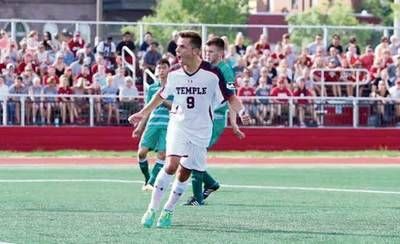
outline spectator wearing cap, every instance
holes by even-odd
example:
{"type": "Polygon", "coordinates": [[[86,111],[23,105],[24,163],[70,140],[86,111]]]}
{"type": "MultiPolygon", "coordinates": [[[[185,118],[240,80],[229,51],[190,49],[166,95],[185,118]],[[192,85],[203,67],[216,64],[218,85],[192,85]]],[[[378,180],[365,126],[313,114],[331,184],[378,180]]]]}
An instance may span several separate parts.
{"type": "Polygon", "coordinates": [[[114,42],[113,41],[112,36],[108,36],[106,40],[102,41],[97,45],[96,49],[96,53],[97,53],[103,56],[106,62],[106,65],[110,67],[107,68],[114,66],[115,62],[116,50],[116,46],[114,42]]]}
{"type": "MultiPolygon", "coordinates": [[[[313,107],[312,100],[308,99],[296,99],[294,101],[296,108],[296,112],[299,122],[300,127],[305,127],[305,115],[306,113],[310,113],[315,122],[319,123],[313,107]]],[[[299,76],[301,77],[298,77],[294,86],[293,96],[296,97],[309,97],[314,96],[314,92],[306,88],[306,80],[303,76],[299,76]]]]}
{"type": "Polygon", "coordinates": [[[267,125],[271,125],[273,122],[276,115],[280,121],[283,112],[287,113],[289,110],[289,104],[287,98],[292,96],[293,95],[289,88],[287,86],[288,82],[287,78],[284,74],[280,74],[278,78],[277,85],[277,86],[272,89],[271,92],[270,96],[273,97],[277,97],[273,99],[272,100],[272,104],[271,108],[270,117],[267,122],[267,125]]]}
{"type": "Polygon", "coordinates": [[[331,52],[331,48],[335,48],[337,52],[335,52],[339,55],[341,55],[343,52],[343,48],[341,44],[341,40],[339,35],[338,34],[334,34],[332,37],[331,41],[328,47],[327,46],[327,51],[328,53],[331,52]]]}
{"type": "Polygon", "coordinates": [[[125,84],[124,86],[119,88],[119,94],[120,108],[127,110],[127,114],[129,115],[134,113],[134,112],[138,111],[139,107],[137,103],[137,98],[136,98],[139,94],[137,89],[135,85],[134,86],[134,81],[132,77],[128,76],[125,79],[125,84]]]}
{"type": "Polygon", "coordinates": [[[84,60],[85,54],[84,49],[80,49],[77,53],[77,60],[72,63],[69,67],[72,71],[72,76],[74,77],[78,76],[81,71],[82,67],[84,64],[84,60]]]}
{"type": "MultiPolygon", "coordinates": [[[[148,50],[145,54],[143,58],[143,70],[148,69],[154,73],[155,71],[156,64],[162,57],[162,56],[158,49],[159,45],[158,42],[153,41],[150,46],[148,50]]],[[[152,83],[153,82],[150,77],[148,77],[148,81],[152,81],[149,83],[152,83]]]]}
{"type": "Polygon", "coordinates": [[[135,53],[136,47],[134,43],[133,38],[131,33],[127,31],[128,32],[123,33],[122,39],[121,42],[119,42],[116,48],[116,51],[118,55],[122,55],[122,48],[125,46],[130,50],[135,53]]]}
{"type": "Polygon", "coordinates": [[[85,43],[85,42],[81,36],[81,34],[78,30],[76,33],[75,31],[74,37],[68,42],[68,46],[70,50],[71,50],[75,57],[78,50],[84,47],[85,43]]]}

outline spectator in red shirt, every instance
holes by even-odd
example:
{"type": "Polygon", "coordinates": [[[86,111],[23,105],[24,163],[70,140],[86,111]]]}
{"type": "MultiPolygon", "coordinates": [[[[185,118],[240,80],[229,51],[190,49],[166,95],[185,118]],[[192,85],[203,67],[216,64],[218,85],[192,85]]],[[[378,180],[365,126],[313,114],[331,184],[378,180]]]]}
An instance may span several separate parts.
{"type": "Polygon", "coordinates": [[[27,53],[24,55],[24,59],[17,67],[17,74],[20,74],[25,71],[25,66],[28,66],[26,65],[31,64],[33,70],[36,71],[37,66],[33,57],[31,53],[27,53]]]}
{"type": "Polygon", "coordinates": [[[371,46],[369,45],[365,48],[365,52],[362,56],[361,54],[360,60],[363,68],[370,70],[374,62],[374,52],[371,46]]]}
{"type": "Polygon", "coordinates": [[[272,99],[272,104],[271,108],[270,117],[268,121],[267,122],[268,125],[271,125],[274,119],[275,115],[277,115],[279,119],[280,118],[281,118],[283,112],[288,112],[289,110],[289,105],[287,97],[291,97],[292,96],[292,92],[287,88],[288,81],[286,76],[284,75],[279,75],[278,81],[277,82],[277,86],[272,89],[271,92],[270,96],[273,97],[277,97],[276,99],[272,99]]]}
{"type": "MultiPolygon", "coordinates": [[[[312,100],[308,99],[298,99],[293,101],[296,105],[296,113],[299,121],[300,127],[305,127],[305,115],[306,113],[310,113],[315,121],[317,121],[317,117],[314,111],[313,102],[312,100]]],[[[310,90],[306,88],[305,83],[305,78],[303,77],[298,77],[294,86],[294,89],[293,96],[298,97],[309,97],[314,96],[314,93],[310,90]]]]}
{"type": "Polygon", "coordinates": [[[266,34],[264,34],[264,33],[260,35],[259,40],[255,45],[255,48],[258,54],[261,54],[265,51],[263,50],[270,50],[270,46],[268,42],[268,38],[266,34]]]}
{"type": "Polygon", "coordinates": [[[72,39],[68,42],[68,46],[71,51],[73,52],[74,56],[76,56],[76,52],[80,49],[84,48],[85,42],[82,38],[79,31],[75,32],[73,39],[72,39]]]}
{"type": "Polygon", "coordinates": [[[244,98],[247,97],[251,97],[255,96],[255,89],[254,87],[250,85],[250,79],[246,76],[242,78],[242,83],[241,81],[242,86],[238,88],[238,95],[239,97],[243,97],[242,102],[245,108],[246,112],[250,115],[251,119],[250,124],[255,124],[255,120],[254,118],[256,114],[255,112],[254,99],[250,98],[244,98]]]}
{"type": "Polygon", "coordinates": [[[77,80],[80,78],[84,78],[85,82],[84,86],[92,84],[92,75],[90,69],[91,68],[87,65],[83,65],[81,69],[81,71],[79,75],[74,79],[77,80]]]}
{"type": "Polygon", "coordinates": [[[59,79],[56,74],[56,70],[54,66],[48,66],[47,73],[46,75],[42,77],[42,83],[43,85],[47,85],[49,81],[49,78],[54,78],[55,84],[58,85],[59,83],[59,79]]]}
{"type": "Polygon", "coordinates": [[[324,73],[325,82],[329,82],[338,83],[338,85],[333,84],[329,85],[324,86],[326,87],[332,87],[332,92],[335,97],[341,96],[341,88],[339,84],[341,76],[340,67],[337,66],[337,63],[335,59],[334,58],[330,58],[332,59],[329,59],[327,67],[328,70],[322,73],[324,73]]]}

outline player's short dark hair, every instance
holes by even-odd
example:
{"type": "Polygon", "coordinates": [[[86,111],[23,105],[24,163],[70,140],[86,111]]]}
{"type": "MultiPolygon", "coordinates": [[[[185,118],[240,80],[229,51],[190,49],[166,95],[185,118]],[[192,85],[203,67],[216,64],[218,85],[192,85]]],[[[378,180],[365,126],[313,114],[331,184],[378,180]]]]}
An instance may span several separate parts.
{"type": "Polygon", "coordinates": [[[170,64],[168,60],[169,59],[164,58],[160,59],[159,61],[157,61],[156,65],[168,65],[166,66],[170,67],[170,64]]]}
{"type": "Polygon", "coordinates": [[[215,46],[220,50],[224,50],[225,48],[225,43],[223,39],[219,37],[215,37],[211,39],[206,42],[206,45],[209,46],[215,46]]]}
{"type": "Polygon", "coordinates": [[[190,43],[192,47],[192,48],[196,48],[201,49],[202,44],[202,40],[200,35],[197,32],[193,31],[183,31],[179,32],[179,37],[183,38],[187,38],[190,39],[190,43]]]}

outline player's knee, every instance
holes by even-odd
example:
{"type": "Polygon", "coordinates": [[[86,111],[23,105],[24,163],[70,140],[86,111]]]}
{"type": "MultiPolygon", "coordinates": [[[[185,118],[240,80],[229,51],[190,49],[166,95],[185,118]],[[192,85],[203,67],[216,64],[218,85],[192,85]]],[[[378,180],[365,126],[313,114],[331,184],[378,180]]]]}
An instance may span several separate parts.
{"type": "Polygon", "coordinates": [[[184,182],[188,180],[191,174],[191,170],[187,169],[183,167],[180,167],[178,172],[178,176],[177,177],[180,182],[184,182]]]}
{"type": "Polygon", "coordinates": [[[147,155],[147,150],[143,149],[139,149],[138,154],[138,156],[139,160],[143,160],[146,159],[147,155]]]}
{"type": "Polygon", "coordinates": [[[164,152],[158,152],[157,158],[160,160],[165,161],[166,157],[166,153],[164,152]]]}

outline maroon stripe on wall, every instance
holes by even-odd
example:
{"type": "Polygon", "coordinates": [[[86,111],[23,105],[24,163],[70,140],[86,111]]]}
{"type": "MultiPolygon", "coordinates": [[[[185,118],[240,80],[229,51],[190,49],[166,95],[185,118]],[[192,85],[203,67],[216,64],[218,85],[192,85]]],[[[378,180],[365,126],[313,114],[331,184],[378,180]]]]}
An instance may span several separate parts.
{"type": "MultiPolygon", "coordinates": [[[[383,149],[400,150],[400,129],[339,129],[317,128],[304,129],[270,128],[258,129],[254,128],[242,129],[246,134],[246,139],[242,140],[238,140],[233,134],[231,129],[227,128],[217,143],[211,150],[354,150],[383,149]]],[[[96,127],[92,128],[76,127],[0,127],[0,150],[30,151],[35,150],[53,150],[70,149],[93,150],[137,150],[138,140],[131,138],[132,127],[96,127]]]]}

